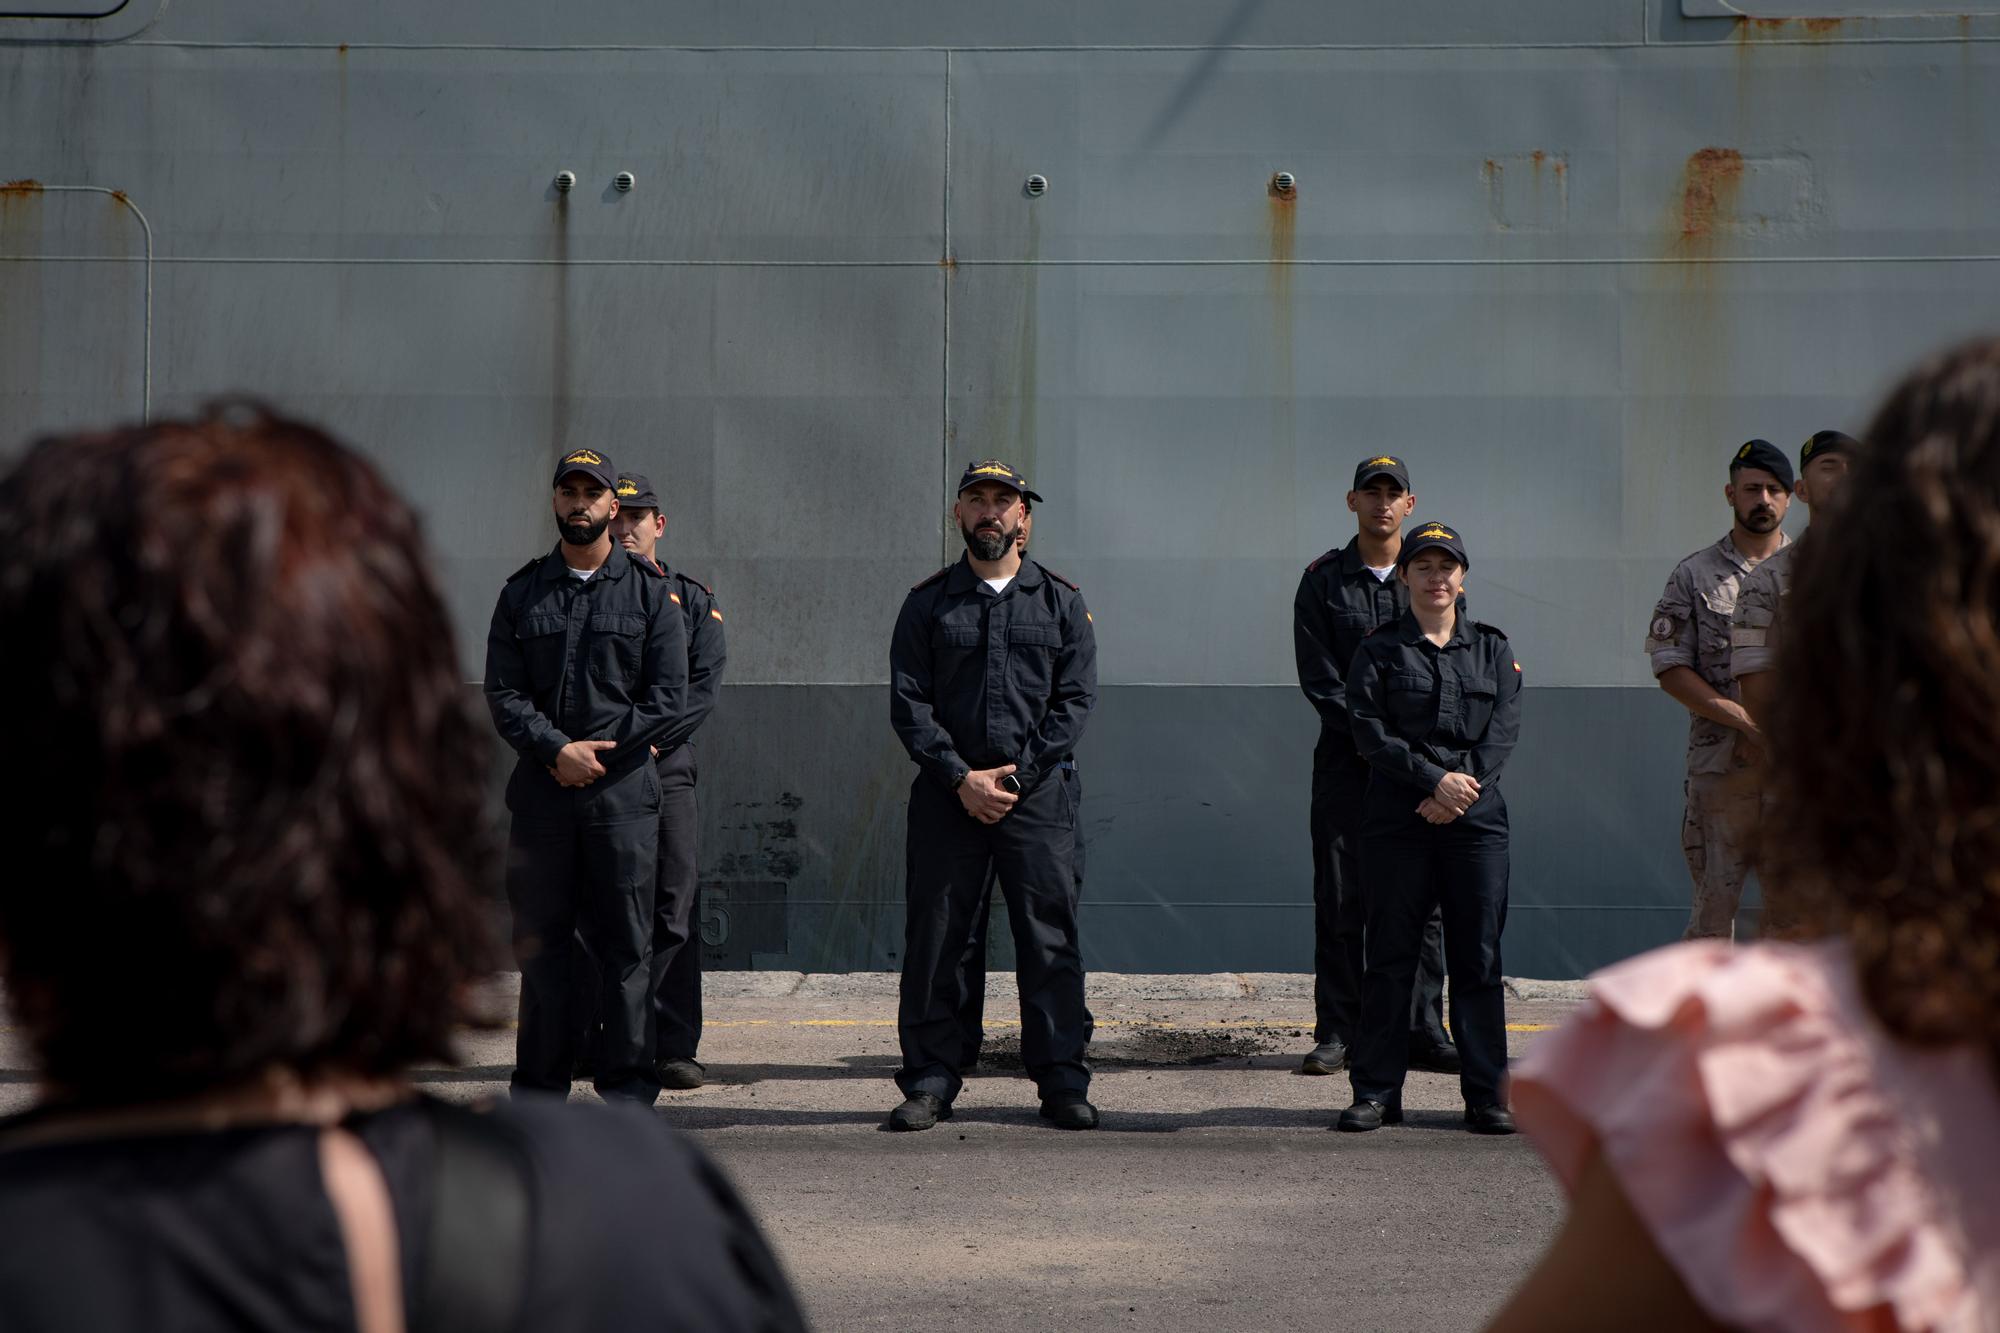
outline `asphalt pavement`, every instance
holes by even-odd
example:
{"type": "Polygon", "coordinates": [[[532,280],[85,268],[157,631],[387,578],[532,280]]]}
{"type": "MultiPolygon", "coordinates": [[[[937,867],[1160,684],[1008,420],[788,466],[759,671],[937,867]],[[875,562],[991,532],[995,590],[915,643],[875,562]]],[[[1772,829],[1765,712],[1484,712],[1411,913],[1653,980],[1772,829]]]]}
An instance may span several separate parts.
{"type": "MultiPolygon", "coordinates": [[[[1349,1094],[1345,1076],[1303,1077],[1293,1071],[1310,1042],[1310,978],[1282,974],[1092,978],[1097,1132],[1057,1131],[1038,1117],[1034,1086],[1021,1075],[1012,979],[994,977],[985,1057],[956,1102],[956,1117],[923,1134],[892,1134],[881,1128],[897,1094],[894,977],[740,972],[708,978],[707,1087],[660,1097],[661,1120],[699,1140],[732,1174],[768,1230],[820,1330],[967,1328],[984,1330],[1477,1329],[1525,1272],[1561,1220],[1560,1196],[1525,1137],[1487,1138],[1463,1131],[1455,1077],[1416,1072],[1406,1090],[1407,1125],[1355,1136],[1330,1131],[1349,1094]]],[[[499,1093],[511,1064],[511,1030],[468,1034],[460,1068],[420,1071],[425,1088],[455,1100],[499,1093]]],[[[1517,1053],[1575,1006],[1575,985],[1520,983],[1509,1003],[1510,1046],[1517,1053]]],[[[33,1086],[16,1033],[0,1033],[0,1113],[28,1104],[33,1086]]],[[[495,987],[495,1004],[509,1009],[511,977],[495,987]]]]}

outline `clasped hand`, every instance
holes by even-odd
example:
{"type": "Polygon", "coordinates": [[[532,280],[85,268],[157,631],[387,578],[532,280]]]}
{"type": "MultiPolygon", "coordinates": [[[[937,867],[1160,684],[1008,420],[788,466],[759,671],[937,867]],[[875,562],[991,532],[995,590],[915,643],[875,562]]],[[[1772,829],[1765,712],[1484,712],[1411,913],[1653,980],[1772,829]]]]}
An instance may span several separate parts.
{"type": "Polygon", "coordinates": [[[1446,824],[1463,815],[1480,796],[1481,788],[1477,780],[1467,774],[1446,773],[1432,793],[1417,806],[1417,813],[1428,822],[1434,825],[1446,824]]]}
{"type": "Polygon", "coordinates": [[[573,788],[586,787],[605,774],[606,770],[597,757],[598,752],[616,749],[616,742],[605,740],[583,740],[567,743],[558,753],[556,764],[548,769],[562,787],[573,788]]]}
{"type": "Polygon", "coordinates": [[[1010,764],[991,769],[969,771],[957,790],[957,795],[967,812],[982,823],[994,824],[1007,815],[1020,797],[998,786],[1000,779],[1015,772],[1017,766],[1010,764]]]}

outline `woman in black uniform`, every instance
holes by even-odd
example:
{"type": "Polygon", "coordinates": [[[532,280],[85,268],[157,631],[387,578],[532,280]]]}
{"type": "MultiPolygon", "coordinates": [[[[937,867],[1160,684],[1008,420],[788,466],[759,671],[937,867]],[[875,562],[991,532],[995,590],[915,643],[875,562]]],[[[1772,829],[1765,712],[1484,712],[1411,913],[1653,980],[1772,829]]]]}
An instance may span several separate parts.
{"type": "Polygon", "coordinates": [[[1410,610],[1363,641],[1347,675],[1347,702],[1358,753],[1371,764],[1358,852],[1362,881],[1370,886],[1364,938],[1366,961],[1358,1039],[1350,1064],[1354,1103],[1338,1118],[1341,1131],[1365,1131],[1402,1120],[1401,1091],[1407,1070],[1407,1016],[1424,924],[1435,903],[1442,909],[1452,1032],[1462,1056],[1461,1086],[1469,1129],[1481,1133],[1514,1133],[1503,1086],[1506,1048],[1500,945],[1508,898],[1509,832],[1498,776],[1519,735],[1521,668],[1501,631],[1459,615],[1458,604],[1469,562],[1461,537],[1446,526],[1430,522],[1404,539],[1397,570],[1410,592],[1410,610]]]}

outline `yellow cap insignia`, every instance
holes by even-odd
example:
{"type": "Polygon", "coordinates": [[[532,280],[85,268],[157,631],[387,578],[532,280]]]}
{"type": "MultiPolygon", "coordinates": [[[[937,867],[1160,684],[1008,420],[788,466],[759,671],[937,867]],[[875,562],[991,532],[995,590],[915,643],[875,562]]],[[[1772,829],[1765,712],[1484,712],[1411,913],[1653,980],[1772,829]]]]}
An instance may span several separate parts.
{"type": "Polygon", "coordinates": [[[621,481],[616,489],[616,494],[620,496],[634,496],[638,494],[638,489],[635,484],[629,481],[621,481]]]}
{"type": "Polygon", "coordinates": [[[568,463],[581,463],[591,465],[602,465],[604,459],[597,453],[587,449],[579,449],[566,456],[561,462],[568,463]]]}
{"type": "Polygon", "coordinates": [[[1003,464],[995,462],[984,462],[969,470],[975,475],[995,475],[1009,477],[1013,475],[1012,469],[1003,464]]]}
{"type": "Polygon", "coordinates": [[[1368,460],[1363,465],[1364,467],[1381,466],[1398,466],[1398,460],[1390,456],[1379,456],[1368,460]]]}
{"type": "Polygon", "coordinates": [[[1433,524],[1415,534],[1417,538],[1440,538],[1450,540],[1455,540],[1455,536],[1448,530],[1437,524],[1433,524]]]}
{"type": "Polygon", "coordinates": [[[1748,457],[1752,448],[1752,443],[1746,443],[1739,451],[1736,457],[1740,460],[1748,457]]]}

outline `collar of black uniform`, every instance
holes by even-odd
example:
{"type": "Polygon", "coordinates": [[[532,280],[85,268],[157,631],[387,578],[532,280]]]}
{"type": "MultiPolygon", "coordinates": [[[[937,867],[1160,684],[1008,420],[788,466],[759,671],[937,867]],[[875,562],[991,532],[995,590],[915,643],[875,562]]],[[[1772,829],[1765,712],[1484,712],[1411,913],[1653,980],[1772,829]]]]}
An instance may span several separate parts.
{"type": "MultiPolygon", "coordinates": [[[[1421,625],[1416,618],[1413,610],[1405,610],[1398,622],[1399,636],[1404,643],[1413,645],[1422,642],[1428,642],[1421,625]]],[[[1470,622],[1461,608],[1456,617],[1453,632],[1443,647],[1449,647],[1455,644],[1471,642],[1470,622]]]]}
{"type": "MultiPolygon", "coordinates": [[[[984,582],[970,567],[969,555],[962,555],[947,577],[945,588],[947,592],[956,595],[967,593],[984,582]]],[[[1029,558],[1023,557],[1013,585],[1025,588],[1037,587],[1043,580],[1044,576],[1039,566],[1029,558]]]]}
{"type": "Polygon", "coordinates": [[[1341,574],[1346,577],[1356,577],[1367,567],[1359,547],[1358,535],[1348,542],[1341,552],[1339,559],[1339,566],[1341,574]]]}
{"type": "MultiPolygon", "coordinates": [[[[592,578],[606,578],[615,580],[624,576],[631,560],[619,557],[630,557],[631,553],[614,542],[610,557],[593,573],[592,578]]],[[[568,566],[562,557],[560,541],[542,562],[541,573],[544,577],[558,579],[568,577],[568,566]]]]}

